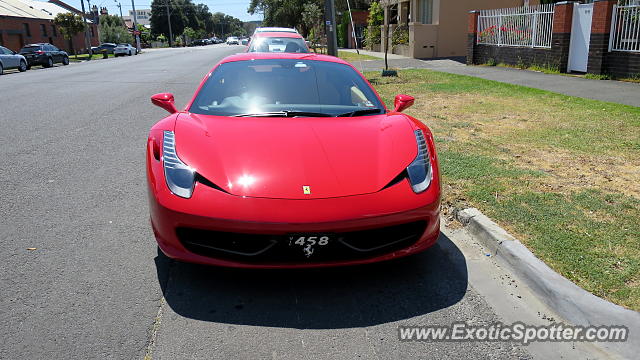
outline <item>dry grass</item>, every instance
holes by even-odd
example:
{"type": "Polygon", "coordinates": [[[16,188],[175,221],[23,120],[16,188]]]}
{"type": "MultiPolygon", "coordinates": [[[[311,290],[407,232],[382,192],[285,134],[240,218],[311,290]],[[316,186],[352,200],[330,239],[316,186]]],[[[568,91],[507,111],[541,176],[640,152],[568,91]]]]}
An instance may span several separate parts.
{"type": "Polygon", "coordinates": [[[444,180],[444,208],[471,206],[479,208],[519,238],[538,256],[556,270],[595,294],[635,310],[640,310],[640,227],[640,108],[576,98],[528,88],[479,79],[424,70],[403,70],[398,78],[382,78],[376,73],[366,74],[388,105],[395,94],[406,93],[416,97],[416,103],[407,113],[425,122],[435,134],[444,180]]]}

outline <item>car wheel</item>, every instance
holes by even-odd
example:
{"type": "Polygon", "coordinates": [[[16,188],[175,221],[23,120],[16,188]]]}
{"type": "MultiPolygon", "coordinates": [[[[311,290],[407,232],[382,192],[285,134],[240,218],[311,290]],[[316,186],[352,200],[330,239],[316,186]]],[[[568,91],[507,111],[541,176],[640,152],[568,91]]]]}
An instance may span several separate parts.
{"type": "Polygon", "coordinates": [[[44,66],[45,67],[49,68],[53,66],[53,62],[52,58],[48,58],[47,61],[44,66]]]}
{"type": "Polygon", "coordinates": [[[27,65],[25,61],[21,60],[20,63],[19,68],[18,68],[20,72],[23,72],[27,70],[27,65]]]}
{"type": "Polygon", "coordinates": [[[1,63],[0,66],[0,75],[3,75],[3,67],[1,63]]]}
{"type": "Polygon", "coordinates": [[[65,56],[63,59],[62,64],[66,66],[67,65],[69,65],[69,60],[68,56],[65,56]]]}
{"type": "Polygon", "coordinates": [[[128,56],[132,56],[132,52],[130,51],[129,50],[128,56]]]}

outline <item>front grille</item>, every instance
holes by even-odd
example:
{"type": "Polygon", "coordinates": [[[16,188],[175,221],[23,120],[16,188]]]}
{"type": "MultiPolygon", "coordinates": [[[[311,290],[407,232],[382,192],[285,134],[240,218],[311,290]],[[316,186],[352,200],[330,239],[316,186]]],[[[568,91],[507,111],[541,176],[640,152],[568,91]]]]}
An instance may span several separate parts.
{"type": "Polygon", "coordinates": [[[186,249],[196,254],[214,258],[253,263],[306,263],[366,259],[405,248],[415,243],[425,231],[427,224],[426,220],[402,224],[360,231],[333,233],[282,234],[274,235],[224,232],[181,227],[177,229],[177,236],[186,249]],[[291,246],[290,242],[303,235],[308,236],[328,236],[331,240],[328,245],[324,246],[315,245],[313,255],[307,257],[301,246],[291,246]]]}

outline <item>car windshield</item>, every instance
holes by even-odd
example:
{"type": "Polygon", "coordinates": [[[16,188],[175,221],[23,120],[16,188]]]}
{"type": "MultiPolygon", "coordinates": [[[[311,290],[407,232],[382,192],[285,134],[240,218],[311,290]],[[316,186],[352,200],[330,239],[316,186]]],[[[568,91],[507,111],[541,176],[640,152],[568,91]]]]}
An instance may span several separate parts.
{"type": "Polygon", "coordinates": [[[248,52],[276,52],[299,53],[305,53],[309,52],[303,39],[299,38],[281,37],[272,37],[264,38],[258,37],[252,42],[248,52]]]}
{"type": "Polygon", "coordinates": [[[202,87],[190,108],[190,112],[198,114],[226,116],[250,115],[266,116],[270,113],[315,113],[330,116],[354,116],[378,114],[384,112],[384,107],[367,82],[350,66],[338,63],[312,60],[286,59],[259,59],[250,61],[241,61],[225,63],[218,66],[202,87]]]}

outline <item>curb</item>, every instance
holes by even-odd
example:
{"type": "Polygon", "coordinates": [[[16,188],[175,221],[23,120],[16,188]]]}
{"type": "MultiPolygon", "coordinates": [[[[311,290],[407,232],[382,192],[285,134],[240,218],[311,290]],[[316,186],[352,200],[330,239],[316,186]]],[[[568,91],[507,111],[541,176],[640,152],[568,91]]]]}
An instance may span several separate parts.
{"type": "Polygon", "coordinates": [[[475,208],[470,208],[456,212],[456,217],[473,237],[489,250],[499,262],[507,267],[525,282],[540,299],[544,303],[570,324],[585,326],[622,325],[628,328],[627,342],[597,342],[598,346],[627,358],[636,358],[640,350],[640,313],[627,309],[598,297],[586,291],[554,271],[540,260],[521,243],[498,225],[475,208]]]}

